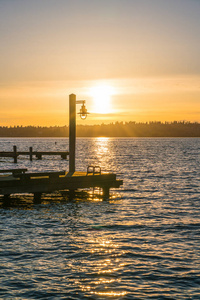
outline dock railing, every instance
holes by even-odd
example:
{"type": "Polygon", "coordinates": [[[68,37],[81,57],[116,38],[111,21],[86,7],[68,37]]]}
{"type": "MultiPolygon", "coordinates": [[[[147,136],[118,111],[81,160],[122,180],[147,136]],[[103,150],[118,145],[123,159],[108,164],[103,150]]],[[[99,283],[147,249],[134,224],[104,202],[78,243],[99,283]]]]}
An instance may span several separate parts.
{"type": "Polygon", "coordinates": [[[101,167],[99,166],[88,166],[87,169],[87,175],[91,174],[96,175],[101,175],[101,167]]]}

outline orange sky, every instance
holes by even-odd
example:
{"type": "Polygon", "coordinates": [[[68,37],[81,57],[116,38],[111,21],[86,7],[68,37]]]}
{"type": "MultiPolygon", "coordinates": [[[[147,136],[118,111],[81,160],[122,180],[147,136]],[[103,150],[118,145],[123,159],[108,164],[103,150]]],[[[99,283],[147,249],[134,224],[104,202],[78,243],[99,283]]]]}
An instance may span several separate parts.
{"type": "MultiPolygon", "coordinates": [[[[91,113],[83,124],[109,123],[116,121],[171,121],[175,120],[200,121],[200,66],[199,62],[200,44],[200,21],[199,16],[200,2],[193,0],[176,0],[172,1],[154,0],[103,0],[99,1],[81,0],[74,1],[54,0],[32,1],[28,0],[0,1],[0,46],[1,50],[0,63],[0,97],[1,113],[0,126],[27,125],[68,125],[68,95],[75,92],[77,99],[85,99],[87,108],[91,113]]],[[[77,118],[78,123],[83,122],[77,118]]]]}

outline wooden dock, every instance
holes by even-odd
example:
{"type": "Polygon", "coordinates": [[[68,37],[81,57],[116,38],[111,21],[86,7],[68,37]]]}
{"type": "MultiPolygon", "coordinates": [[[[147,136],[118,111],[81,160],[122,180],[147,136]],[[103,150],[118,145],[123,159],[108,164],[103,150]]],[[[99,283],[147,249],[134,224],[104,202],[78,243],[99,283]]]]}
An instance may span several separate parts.
{"type": "Polygon", "coordinates": [[[29,172],[25,169],[11,169],[9,170],[0,170],[0,195],[3,195],[5,199],[9,199],[10,194],[34,194],[35,201],[40,200],[42,193],[51,193],[57,191],[68,190],[73,192],[79,189],[92,188],[97,187],[103,189],[103,196],[107,198],[109,197],[109,192],[110,188],[117,188],[124,183],[122,180],[116,180],[116,174],[111,173],[93,172],[76,172],[72,173],[64,171],[54,172],[40,172],[34,173],[29,172]]]}
{"type": "Polygon", "coordinates": [[[17,159],[19,155],[28,155],[31,162],[34,155],[38,159],[42,159],[42,155],[59,155],[65,160],[69,154],[69,172],[65,171],[53,172],[27,172],[27,169],[14,169],[0,170],[0,195],[4,195],[4,201],[9,201],[11,194],[34,194],[34,202],[40,202],[41,196],[44,193],[52,193],[58,191],[63,191],[68,190],[72,196],[76,190],[90,188],[99,188],[103,190],[103,198],[109,198],[109,192],[110,188],[119,188],[124,182],[116,179],[116,174],[110,173],[102,173],[99,166],[87,166],[87,172],[77,172],[75,166],[76,142],[76,104],[82,104],[79,114],[82,119],[86,118],[88,113],[85,104],[85,100],[76,100],[76,95],[72,93],[69,97],[69,151],[60,152],[56,151],[34,151],[31,146],[28,151],[17,151],[17,147],[13,145],[13,152],[0,152],[0,157],[11,157],[14,159],[14,163],[17,163],[17,159]]]}
{"type": "Polygon", "coordinates": [[[57,156],[57,155],[61,156],[62,159],[67,159],[67,157],[69,154],[69,152],[67,151],[33,151],[32,147],[29,148],[29,151],[17,151],[17,147],[15,146],[13,146],[13,151],[0,151],[0,157],[9,157],[14,159],[14,163],[17,163],[17,160],[18,156],[24,155],[29,156],[31,162],[33,158],[34,155],[37,159],[42,159],[42,156],[57,156]]]}

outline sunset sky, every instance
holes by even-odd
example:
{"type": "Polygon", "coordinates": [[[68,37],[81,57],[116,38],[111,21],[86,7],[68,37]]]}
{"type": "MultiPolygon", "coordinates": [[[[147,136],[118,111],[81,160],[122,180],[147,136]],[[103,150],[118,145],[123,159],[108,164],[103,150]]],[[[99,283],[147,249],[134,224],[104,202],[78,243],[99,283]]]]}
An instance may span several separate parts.
{"type": "Polygon", "coordinates": [[[68,125],[68,102],[69,94],[75,93],[78,99],[85,99],[87,108],[91,113],[85,121],[77,120],[78,124],[98,124],[119,121],[170,121],[177,120],[196,121],[200,122],[200,0],[194,0],[19,0],[0,0],[0,103],[1,111],[0,126],[27,125],[39,125],[43,126],[68,125]]]}

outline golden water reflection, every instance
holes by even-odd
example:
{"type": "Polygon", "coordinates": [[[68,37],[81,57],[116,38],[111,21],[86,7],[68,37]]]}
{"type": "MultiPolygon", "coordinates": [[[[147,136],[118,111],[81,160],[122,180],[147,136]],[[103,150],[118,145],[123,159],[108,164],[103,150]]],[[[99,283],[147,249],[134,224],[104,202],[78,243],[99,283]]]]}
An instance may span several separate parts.
{"type": "Polygon", "coordinates": [[[94,139],[94,149],[95,154],[94,155],[96,163],[97,161],[99,166],[100,165],[102,169],[102,171],[112,171],[114,162],[111,144],[111,139],[107,137],[99,137],[94,139]]]}
{"type": "Polygon", "coordinates": [[[106,292],[93,292],[90,294],[94,294],[102,296],[114,296],[112,297],[119,296],[123,296],[127,294],[127,292],[123,291],[125,292],[117,292],[110,291],[106,292]]]}
{"type": "Polygon", "coordinates": [[[90,262],[91,264],[91,268],[93,271],[94,280],[91,281],[90,284],[83,284],[83,281],[79,286],[82,291],[86,291],[93,295],[97,295],[106,297],[110,297],[123,296],[127,294],[127,292],[123,290],[118,288],[121,281],[120,276],[118,276],[118,272],[120,275],[120,270],[124,267],[124,263],[122,261],[120,257],[123,254],[119,247],[119,245],[112,240],[105,237],[100,237],[98,238],[94,238],[89,240],[89,247],[88,251],[90,252],[91,256],[90,262]]]}
{"type": "Polygon", "coordinates": [[[109,139],[110,138],[104,137],[99,137],[95,139],[95,144],[96,148],[95,146],[97,156],[108,153],[109,151],[108,147],[109,139]]]}

